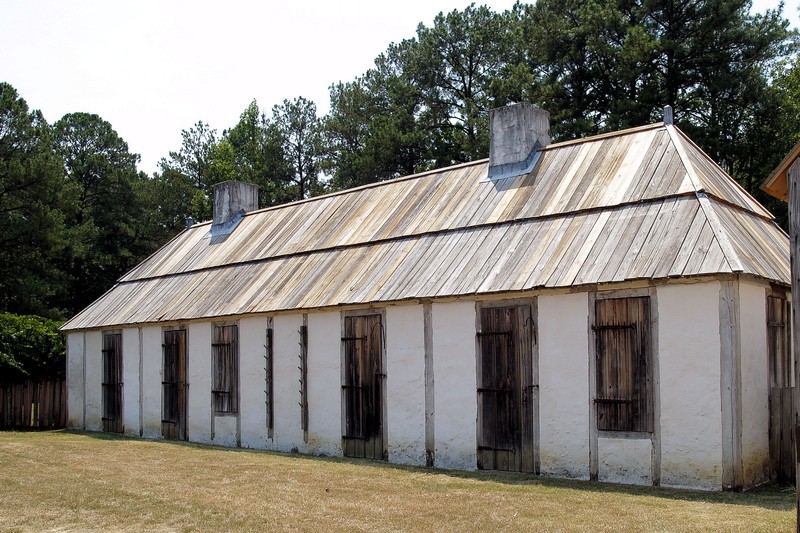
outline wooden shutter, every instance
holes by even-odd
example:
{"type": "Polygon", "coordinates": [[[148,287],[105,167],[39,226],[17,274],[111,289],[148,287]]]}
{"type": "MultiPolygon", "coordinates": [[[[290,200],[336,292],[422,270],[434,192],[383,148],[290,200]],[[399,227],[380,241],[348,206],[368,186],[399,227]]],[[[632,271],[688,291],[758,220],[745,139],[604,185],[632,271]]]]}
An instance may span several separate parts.
{"type": "Polygon", "coordinates": [[[383,338],[381,314],[345,317],[343,342],[344,360],[342,394],[344,416],[343,439],[344,452],[346,456],[385,459],[383,444],[383,371],[382,366],[383,338]]]}
{"type": "Polygon", "coordinates": [[[213,367],[212,393],[215,413],[226,414],[233,414],[238,413],[238,327],[234,325],[217,326],[214,329],[214,333],[212,345],[213,367]]]}
{"type": "Polygon", "coordinates": [[[186,330],[181,330],[164,331],[163,356],[162,404],[162,435],[166,438],[177,439],[185,439],[185,374],[186,330]]]}
{"type": "Polygon", "coordinates": [[[480,309],[480,330],[477,334],[479,347],[478,386],[478,468],[531,472],[535,470],[534,456],[533,399],[533,319],[530,305],[499,307],[484,307],[480,309]]]}
{"type": "Polygon", "coordinates": [[[102,421],[104,431],[115,432],[122,432],[123,428],[121,415],[122,405],[122,384],[121,333],[104,332],[102,353],[103,357],[103,370],[102,393],[103,412],[102,421]]]}
{"type": "Polygon", "coordinates": [[[615,431],[652,432],[652,381],[650,365],[650,338],[649,297],[644,297],[595,300],[595,323],[593,327],[596,343],[596,390],[597,422],[599,430],[615,431]]]}

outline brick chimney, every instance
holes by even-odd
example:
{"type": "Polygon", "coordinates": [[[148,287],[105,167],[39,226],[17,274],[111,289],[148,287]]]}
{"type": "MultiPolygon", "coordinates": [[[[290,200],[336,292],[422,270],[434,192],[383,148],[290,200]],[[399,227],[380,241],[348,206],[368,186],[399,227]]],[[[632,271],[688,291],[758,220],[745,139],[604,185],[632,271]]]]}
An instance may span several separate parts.
{"type": "Polygon", "coordinates": [[[246,212],[258,209],[258,187],[252,184],[235,181],[225,181],[215,185],[214,190],[211,234],[214,238],[227,236],[234,230],[246,212]]]}
{"type": "Polygon", "coordinates": [[[537,160],[540,148],[551,143],[550,132],[549,113],[530,104],[524,103],[519,103],[491,110],[490,115],[491,133],[489,167],[489,179],[496,180],[526,174],[531,171],[537,160]]]}

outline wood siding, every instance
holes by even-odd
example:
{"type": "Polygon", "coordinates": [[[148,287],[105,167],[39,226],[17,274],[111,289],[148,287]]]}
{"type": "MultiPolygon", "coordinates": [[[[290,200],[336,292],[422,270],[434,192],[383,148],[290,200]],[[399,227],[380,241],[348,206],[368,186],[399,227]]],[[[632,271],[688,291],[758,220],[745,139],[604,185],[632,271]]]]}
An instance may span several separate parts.
{"type": "Polygon", "coordinates": [[[795,479],[795,452],[793,422],[793,413],[794,369],[790,349],[791,337],[790,333],[791,307],[785,296],[770,295],[767,299],[767,328],[769,387],[769,426],[770,470],[771,480],[780,483],[792,483],[795,479]]]}

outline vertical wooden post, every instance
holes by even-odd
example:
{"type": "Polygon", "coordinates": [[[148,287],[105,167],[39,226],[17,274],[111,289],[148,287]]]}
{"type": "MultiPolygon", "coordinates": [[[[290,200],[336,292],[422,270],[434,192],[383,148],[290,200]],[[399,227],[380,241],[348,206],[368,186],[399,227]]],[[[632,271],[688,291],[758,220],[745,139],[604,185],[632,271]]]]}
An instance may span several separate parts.
{"type": "MultiPolygon", "coordinates": [[[[788,169],[787,176],[789,183],[790,246],[791,258],[792,310],[792,355],[795,367],[794,371],[795,377],[793,402],[795,425],[795,440],[796,446],[800,445],[800,400],[798,393],[800,389],[800,366],[798,359],[800,355],[800,316],[798,312],[800,306],[800,159],[796,159],[788,169]]],[[[800,491],[797,491],[796,530],[800,533],[800,491]]],[[[795,451],[796,486],[800,486],[800,467],[797,463],[800,454],[795,451]]]]}

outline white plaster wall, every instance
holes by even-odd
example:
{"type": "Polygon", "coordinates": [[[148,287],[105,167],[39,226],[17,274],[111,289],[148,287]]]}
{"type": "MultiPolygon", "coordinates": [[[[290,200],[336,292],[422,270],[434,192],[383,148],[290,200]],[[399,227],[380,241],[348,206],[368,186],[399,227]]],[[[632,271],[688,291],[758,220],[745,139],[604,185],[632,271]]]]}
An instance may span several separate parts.
{"type": "Polygon", "coordinates": [[[742,405],[742,448],[743,478],[745,486],[753,486],[768,481],[769,449],[769,396],[766,309],[767,290],[763,287],[741,282],[740,289],[742,405]]]}
{"type": "Polygon", "coordinates": [[[237,443],[237,415],[233,414],[227,414],[225,415],[214,415],[214,430],[213,437],[211,441],[215,445],[231,447],[236,447],[237,443]]]}
{"type": "Polygon", "coordinates": [[[139,328],[124,328],[122,332],[122,378],[123,384],[122,417],[125,435],[139,436],[140,415],[139,406],[140,399],[139,378],[139,328]]]}
{"type": "Polygon", "coordinates": [[[475,469],[477,464],[476,451],[477,397],[476,386],[476,314],[474,302],[454,302],[450,303],[433,303],[432,309],[434,388],[435,445],[435,467],[465,469],[475,469]]]}
{"type": "Polygon", "coordinates": [[[387,393],[388,458],[390,462],[417,465],[426,465],[425,436],[425,374],[423,305],[413,306],[393,306],[386,309],[386,353],[387,393]]]}
{"type": "Polygon", "coordinates": [[[589,435],[590,421],[588,335],[588,293],[546,296],[538,297],[540,461],[540,473],[556,476],[585,479],[589,479],[589,435]]]}
{"type": "Polygon", "coordinates": [[[660,371],[661,433],[661,484],[665,486],[720,489],[722,484],[722,432],[720,376],[720,340],[719,313],[720,283],[713,282],[700,284],[663,286],[658,288],[658,362],[660,371]]]}
{"type": "Polygon", "coordinates": [[[303,324],[302,315],[280,315],[273,318],[273,339],[274,357],[273,368],[275,376],[274,391],[275,412],[274,417],[274,449],[285,451],[296,449],[301,452],[306,451],[301,425],[300,394],[300,336],[299,331],[303,324]]]}
{"type": "Polygon", "coordinates": [[[84,428],[84,396],[85,392],[84,379],[85,346],[84,341],[85,335],[84,331],[68,332],[66,336],[67,360],[66,374],[67,380],[67,427],[79,429],[84,428]]]}
{"type": "Polygon", "coordinates": [[[598,438],[598,479],[602,482],[607,482],[646,485],[652,485],[651,465],[652,455],[652,441],[648,438],[644,439],[622,438],[598,438]]]}
{"type": "Polygon", "coordinates": [[[190,324],[188,328],[187,381],[189,385],[188,394],[188,410],[187,417],[188,439],[195,442],[211,443],[211,417],[211,353],[212,331],[211,324],[207,322],[190,324]]]}
{"type": "Polygon", "coordinates": [[[252,448],[267,448],[266,407],[266,395],[265,352],[267,319],[263,317],[240,319],[239,324],[240,378],[240,388],[241,446],[252,448]]]}
{"type": "MultiPolygon", "coordinates": [[[[309,413],[308,450],[314,454],[342,455],[341,434],[341,375],[340,371],[341,361],[341,321],[339,312],[325,312],[308,314],[308,399],[309,413]]],[[[300,423],[298,411],[297,426],[300,423]]]]}
{"type": "Polygon", "coordinates": [[[87,331],[85,338],[85,355],[86,365],[84,369],[85,389],[85,429],[98,431],[102,429],[102,331],[87,331]]]}
{"type": "Polygon", "coordinates": [[[160,326],[148,326],[142,328],[142,351],[143,355],[142,376],[142,422],[143,436],[147,438],[159,438],[163,435],[161,429],[162,411],[162,389],[163,373],[162,332],[160,326]]]}

